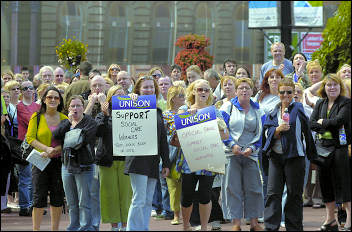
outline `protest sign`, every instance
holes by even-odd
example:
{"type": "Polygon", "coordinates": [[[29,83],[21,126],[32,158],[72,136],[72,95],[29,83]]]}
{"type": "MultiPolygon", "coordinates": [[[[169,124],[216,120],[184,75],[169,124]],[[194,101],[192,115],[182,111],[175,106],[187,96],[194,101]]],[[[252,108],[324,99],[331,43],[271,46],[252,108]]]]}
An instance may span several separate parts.
{"type": "Polygon", "coordinates": [[[204,169],[215,172],[224,173],[225,167],[225,155],[223,145],[218,128],[216,117],[215,106],[211,106],[198,110],[196,114],[192,115],[187,112],[182,114],[175,115],[175,123],[177,135],[186,160],[191,171],[193,172],[204,169]]]}
{"type": "Polygon", "coordinates": [[[112,96],[112,116],[113,138],[113,156],[135,156],[156,155],[158,154],[157,131],[157,122],[156,99],[155,95],[147,95],[143,96],[139,96],[137,101],[133,102],[129,96],[112,96]]]}

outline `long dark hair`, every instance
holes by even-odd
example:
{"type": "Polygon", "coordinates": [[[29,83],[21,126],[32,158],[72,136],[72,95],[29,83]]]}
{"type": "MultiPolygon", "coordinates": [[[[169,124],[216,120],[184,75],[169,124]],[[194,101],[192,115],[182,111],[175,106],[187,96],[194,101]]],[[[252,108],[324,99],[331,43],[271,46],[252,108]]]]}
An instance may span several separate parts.
{"type": "Polygon", "coordinates": [[[45,92],[42,98],[41,99],[41,106],[38,112],[37,116],[41,115],[39,114],[44,114],[46,111],[46,107],[45,100],[47,95],[50,90],[56,91],[59,94],[60,102],[57,109],[58,112],[62,112],[62,111],[64,107],[63,98],[60,92],[56,87],[52,86],[50,86],[45,92]]]}

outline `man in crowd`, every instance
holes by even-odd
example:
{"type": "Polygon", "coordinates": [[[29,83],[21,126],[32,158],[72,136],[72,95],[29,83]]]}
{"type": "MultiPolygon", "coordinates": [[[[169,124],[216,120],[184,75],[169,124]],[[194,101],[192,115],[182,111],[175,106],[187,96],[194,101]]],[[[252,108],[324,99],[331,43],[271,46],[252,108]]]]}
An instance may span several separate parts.
{"type": "Polygon", "coordinates": [[[276,42],[271,45],[271,52],[273,59],[262,65],[260,73],[260,77],[259,81],[261,86],[261,84],[264,76],[267,71],[273,68],[278,69],[280,69],[284,76],[293,72],[294,72],[294,68],[291,61],[285,58],[285,47],[283,43],[279,42],[276,42]]]}
{"type": "Polygon", "coordinates": [[[124,90],[126,94],[128,94],[132,92],[133,88],[131,77],[129,73],[125,71],[121,71],[117,74],[117,78],[116,80],[118,85],[121,85],[124,90]]]}

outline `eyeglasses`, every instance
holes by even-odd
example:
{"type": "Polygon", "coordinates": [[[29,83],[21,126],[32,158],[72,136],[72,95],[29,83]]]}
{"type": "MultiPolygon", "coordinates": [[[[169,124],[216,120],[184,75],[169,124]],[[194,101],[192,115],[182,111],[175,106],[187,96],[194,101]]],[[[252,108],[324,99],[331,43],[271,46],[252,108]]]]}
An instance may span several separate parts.
{"type": "Polygon", "coordinates": [[[293,93],[292,92],[291,90],[290,90],[286,91],[279,91],[280,94],[284,95],[286,92],[288,95],[293,93]]]}
{"type": "Polygon", "coordinates": [[[120,69],[116,68],[111,68],[110,71],[120,71],[120,69]]]}
{"type": "Polygon", "coordinates": [[[54,75],[57,77],[63,77],[63,75],[54,75]]]}
{"type": "Polygon", "coordinates": [[[159,78],[163,75],[159,74],[153,74],[151,75],[155,78],[159,78]]]}
{"type": "Polygon", "coordinates": [[[11,89],[12,91],[19,90],[21,89],[18,87],[15,88],[11,89]]]}
{"type": "Polygon", "coordinates": [[[238,87],[237,89],[242,91],[245,90],[249,90],[252,88],[244,86],[242,87],[238,87]]]}
{"type": "Polygon", "coordinates": [[[195,89],[197,90],[197,92],[203,93],[201,92],[209,93],[210,91],[210,89],[208,88],[199,88],[195,89]]]}
{"type": "Polygon", "coordinates": [[[23,86],[22,91],[33,90],[34,90],[34,87],[30,86],[26,86],[28,87],[24,87],[23,86]]]}
{"type": "Polygon", "coordinates": [[[176,97],[183,98],[186,96],[183,94],[179,94],[177,95],[176,96],[176,97]]]}
{"type": "Polygon", "coordinates": [[[77,105],[70,105],[70,108],[74,109],[72,108],[78,108],[84,106],[81,104],[77,105]]]}
{"type": "Polygon", "coordinates": [[[57,96],[46,96],[46,99],[49,100],[54,100],[52,99],[56,100],[59,100],[61,98],[57,96]]]}

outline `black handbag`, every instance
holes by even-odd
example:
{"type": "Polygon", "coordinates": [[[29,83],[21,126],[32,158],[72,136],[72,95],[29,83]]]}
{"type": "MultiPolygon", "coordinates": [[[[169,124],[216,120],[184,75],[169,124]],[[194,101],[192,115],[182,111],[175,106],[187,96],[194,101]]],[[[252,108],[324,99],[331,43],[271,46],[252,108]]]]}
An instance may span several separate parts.
{"type": "Polygon", "coordinates": [[[327,167],[329,167],[331,163],[332,154],[335,152],[335,146],[333,145],[333,141],[332,141],[321,139],[316,138],[315,141],[316,150],[318,155],[318,158],[317,158],[320,164],[320,166],[327,167]]]}

